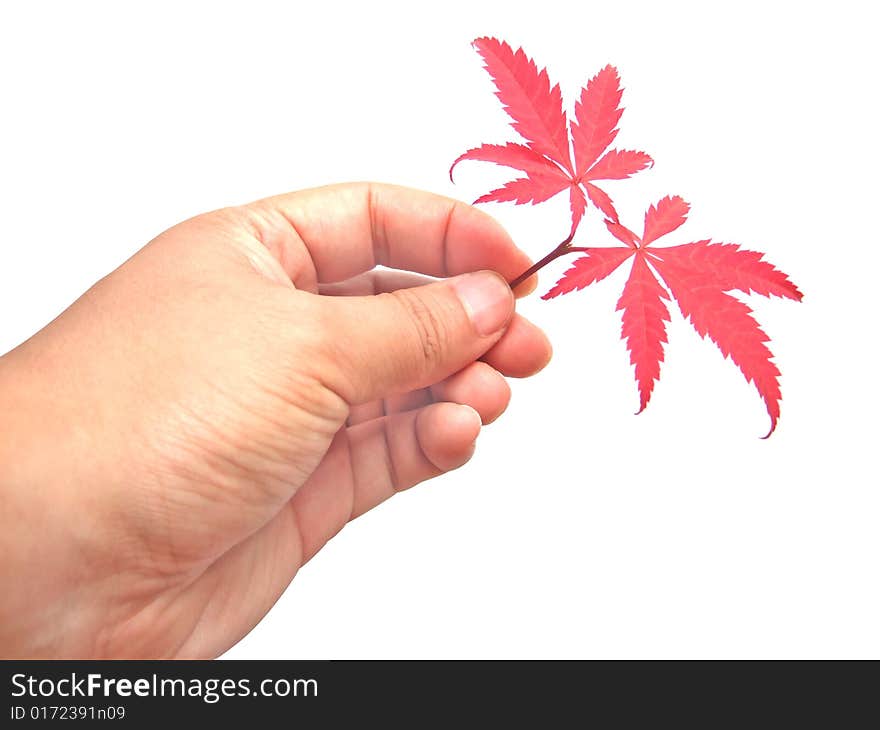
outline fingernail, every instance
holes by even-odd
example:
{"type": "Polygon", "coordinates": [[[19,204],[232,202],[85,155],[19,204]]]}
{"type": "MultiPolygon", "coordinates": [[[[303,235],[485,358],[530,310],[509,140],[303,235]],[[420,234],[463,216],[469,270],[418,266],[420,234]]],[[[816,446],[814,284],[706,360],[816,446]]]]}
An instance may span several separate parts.
{"type": "Polygon", "coordinates": [[[513,296],[509,287],[499,275],[486,271],[482,271],[459,276],[454,283],[454,288],[464,308],[478,333],[483,336],[488,336],[498,331],[509,321],[513,307],[513,296]]]}

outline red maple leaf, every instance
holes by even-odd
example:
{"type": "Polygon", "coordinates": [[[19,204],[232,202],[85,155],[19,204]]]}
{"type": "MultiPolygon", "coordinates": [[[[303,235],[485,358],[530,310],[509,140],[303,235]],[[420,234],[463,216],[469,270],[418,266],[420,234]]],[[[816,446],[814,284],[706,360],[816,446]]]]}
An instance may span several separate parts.
{"type": "Polygon", "coordinates": [[[640,395],[640,412],[648,405],[655,382],[659,379],[669,313],[663,300],[675,299],[682,314],[703,338],[708,336],[738,367],[748,382],[754,383],[766,406],[771,422],[770,435],[776,427],[780,412],[779,373],[767,344],[769,338],[759,326],[748,306],[728,292],[735,291],[802,300],[802,294],[786,275],[762,259],[764,254],[742,249],[737,244],[713,243],[708,240],[661,248],[651,246],[661,237],[675,230],[685,222],[690,206],[681,198],[667,196],[647,210],[641,238],[615,220],[606,220],[607,229],[625,246],[598,248],[567,248],[584,253],[543,298],[548,299],[585,287],[607,277],[627,260],[634,259],[617,308],[623,312],[622,338],[626,340],[640,395]]]}
{"type": "Polygon", "coordinates": [[[559,85],[551,86],[546,69],[541,69],[520,49],[515,51],[506,43],[493,38],[479,38],[473,42],[496,86],[497,95],[512,120],[512,125],[526,143],[509,142],[503,145],[485,144],[467,151],[456,159],[450,169],[450,179],[457,164],[464,160],[486,161],[515,169],[525,174],[478,198],[475,203],[511,201],[517,204],[543,202],[566,190],[569,194],[573,235],[587,208],[588,200],[608,218],[616,222],[618,215],[611,199],[595,182],[599,181],[625,179],[654,163],[645,152],[612,150],[606,152],[618,133],[617,125],[622,113],[620,80],[616,69],[609,65],[597,73],[582,90],[575,108],[575,121],[569,122],[563,108],[559,85]]]}
{"type": "Polygon", "coordinates": [[[647,210],[641,238],[621,224],[612,200],[595,181],[624,179],[654,163],[645,152],[608,149],[615,140],[622,112],[620,79],[615,68],[608,64],[587,83],[574,107],[574,120],[569,122],[564,111],[559,85],[551,86],[546,70],[540,69],[524,52],[494,38],[479,38],[474,43],[497,87],[497,94],[525,143],[485,144],[467,151],[454,161],[449,175],[462,160],[488,161],[520,171],[523,175],[484,195],[474,202],[542,203],[567,189],[571,208],[571,227],[568,237],[510,283],[514,289],[555,258],[575,252],[584,253],[543,298],[548,299],[599,282],[632,258],[632,266],[616,308],[622,312],[622,336],[627,344],[640,395],[640,413],[648,404],[663,361],[669,312],[666,302],[673,301],[702,337],[708,336],[756,388],[764,401],[771,420],[770,436],[777,424],[780,410],[779,373],[767,344],[769,339],[752,315],[750,307],[729,293],[735,291],[802,300],[802,295],[787,276],[762,259],[763,254],[708,240],[663,248],[651,247],[657,240],[684,224],[690,207],[682,198],[667,196],[647,210]],[[589,202],[604,214],[607,230],[624,245],[602,248],[576,246],[572,242],[589,202]]]}

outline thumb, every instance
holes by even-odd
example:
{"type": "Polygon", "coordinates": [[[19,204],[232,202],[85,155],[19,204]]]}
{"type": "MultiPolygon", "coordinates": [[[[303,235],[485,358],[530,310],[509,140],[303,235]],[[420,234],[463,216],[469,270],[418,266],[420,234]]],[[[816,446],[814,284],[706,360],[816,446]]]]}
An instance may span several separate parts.
{"type": "Polygon", "coordinates": [[[490,270],[466,274],[426,285],[370,296],[322,297],[320,305],[327,332],[333,339],[332,362],[323,377],[351,405],[426,386],[438,382],[477,359],[498,341],[513,316],[514,296],[503,278],[490,270]]]}

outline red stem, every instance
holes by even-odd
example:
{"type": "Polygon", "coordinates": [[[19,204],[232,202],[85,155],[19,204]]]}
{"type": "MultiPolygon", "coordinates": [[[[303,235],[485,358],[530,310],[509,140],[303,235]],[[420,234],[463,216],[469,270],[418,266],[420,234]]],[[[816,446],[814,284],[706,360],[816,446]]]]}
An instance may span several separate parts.
{"type": "Polygon", "coordinates": [[[535,263],[509,283],[511,289],[514,289],[533,275],[542,268],[557,258],[570,252],[583,250],[585,249],[572,247],[570,245],[574,235],[574,231],[570,235],[544,257],[535,263]]]}

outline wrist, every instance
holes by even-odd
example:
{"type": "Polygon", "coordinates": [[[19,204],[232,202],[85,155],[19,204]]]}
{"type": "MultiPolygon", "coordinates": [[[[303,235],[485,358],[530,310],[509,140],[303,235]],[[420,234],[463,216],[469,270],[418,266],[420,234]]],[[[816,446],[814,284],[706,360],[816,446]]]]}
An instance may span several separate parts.
{"type": "Polygon", "coordinates": [[[88,574],[89,545],[81,536],[82,518],[75,508],[74,494],[82,487],[76,466],[70,457],[73,449],[65,419],[41,378],[44,374],[23,347],[0,358],[0,539],[0,656],[52,657],[88,651],[88,647],[72,645],[71,638],[79,635],[74,627],[82,623],[92,588],[88,574]]]}

